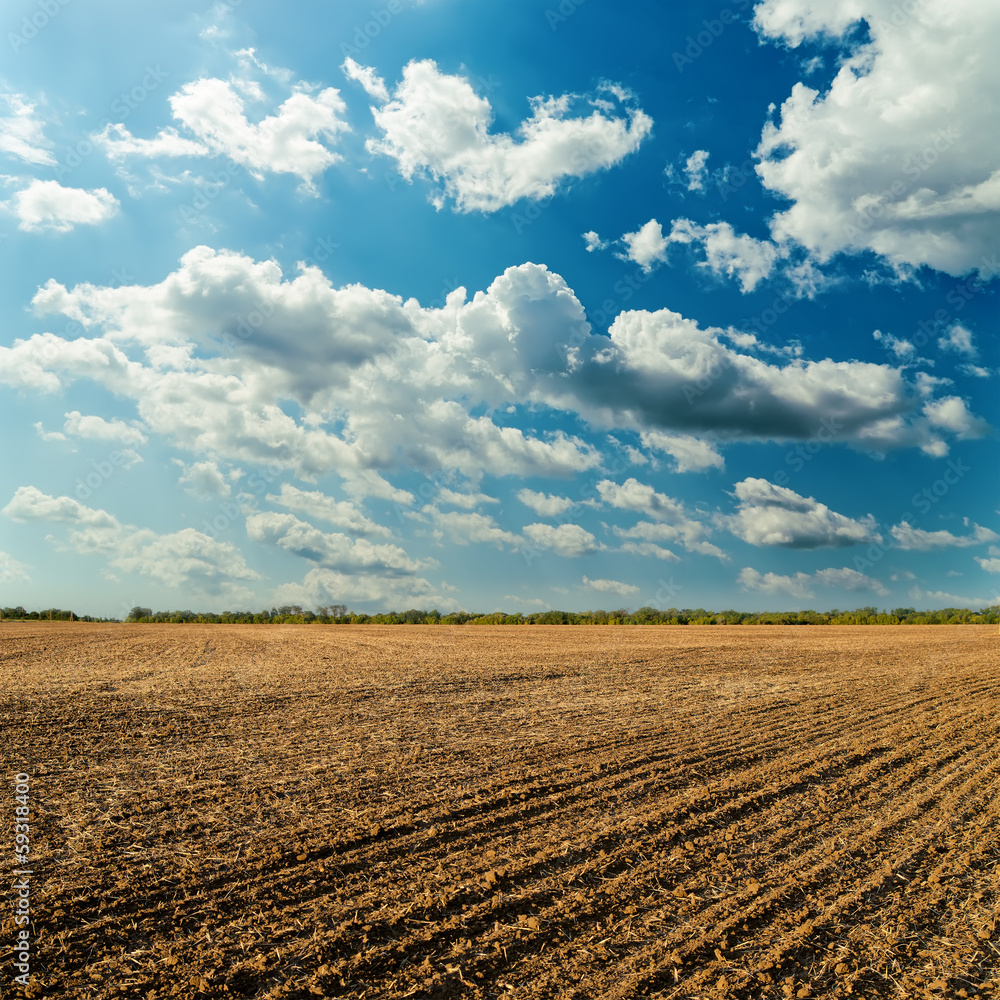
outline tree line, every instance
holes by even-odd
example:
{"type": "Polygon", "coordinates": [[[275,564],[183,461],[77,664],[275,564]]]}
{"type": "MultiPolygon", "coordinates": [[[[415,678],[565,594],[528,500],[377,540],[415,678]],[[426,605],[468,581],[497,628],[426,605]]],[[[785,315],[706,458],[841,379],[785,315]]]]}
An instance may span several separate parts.
{"type": "MultiPolygon", "coordinates": [[[[929,610],[901,607],[888,610],[867,606],[851,610],[750,612],[732,610],[712,611],[701,608],[659,609],[647,606],[633,611],[625,609],[573,612],[550,610],[527,614],[502,612],[478,613],[415,609],[374,613],[351,613],[343,603],[309,609],[296,605],[285,605],[257,611],[196,612],[189,610],[154,611],[149,607],[134,606],[124,621],[134,623],[305,624],[435,624],[454,625],[477,624],[522,625],[552,624],[573,625],[641,625],[650,624],[693,625],[843,625],[910,624],[1000,624],[1000,604],[980,609],[952,608],[929,610]]],[[[103,622],[121,622],[119,618],[102,618],[55,608],[29,612],[22,606],[0,608],[1,619],[103,622]]]]}

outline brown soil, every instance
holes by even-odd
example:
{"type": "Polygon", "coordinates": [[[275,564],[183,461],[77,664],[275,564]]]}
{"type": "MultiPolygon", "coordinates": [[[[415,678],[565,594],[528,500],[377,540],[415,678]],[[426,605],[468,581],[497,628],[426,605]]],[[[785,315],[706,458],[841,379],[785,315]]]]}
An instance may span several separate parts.
{"type": "MultiPolygon", "coordinates": [[[[1,807],[4,875],[10,885],[15,772],[31,774],[32,987],[18,987],[5,957],[2,985],[14,996],[75,997],[632,998],[941,997],[998,995],[1000,880],[1000,685],[993,627],[656,627],[214,626],[3,623],[0,627],[0,734],[8,775],[1,807]]],[[[16,930],[6,903],[0,922],[6,957],[16,930]]]]}

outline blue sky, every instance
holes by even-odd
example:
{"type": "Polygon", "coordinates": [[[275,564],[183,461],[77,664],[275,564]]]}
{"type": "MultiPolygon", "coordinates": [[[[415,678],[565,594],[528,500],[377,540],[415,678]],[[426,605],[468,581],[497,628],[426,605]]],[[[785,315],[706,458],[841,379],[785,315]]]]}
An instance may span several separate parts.
{"type": "Polygon", "coordinates": [[[1000,529],[996,443],[1000,266],[1000,150],[988,100],[1000,85],[1000,9],[984,0],[642,4],[409,0],[296,4],[293,15],[255,3],[7,3],[0,89],[0,261],[3,277],[0,410],[7,433],[0,477],[0,602],[121,616],[133,605],[210,610],[344,603],[354,610],[418,607],[522,610],[634,607],[782,608],[979,606],[1000,602],[1000,529]]]}

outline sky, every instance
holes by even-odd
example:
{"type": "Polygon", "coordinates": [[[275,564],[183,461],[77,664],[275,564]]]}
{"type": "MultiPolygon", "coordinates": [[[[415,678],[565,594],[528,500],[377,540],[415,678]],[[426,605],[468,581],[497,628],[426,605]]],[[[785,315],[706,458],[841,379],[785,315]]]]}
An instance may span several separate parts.
{"type": "Polygon", "coordinates": [[[990,0],[746,0],[660,4],[603,0],[374,0],[295,4],[40,0],[4,3],[0,26],[0,416],[5,430],[0,475],[0,603],[123,618],[132,606],[218,611],[284,605],[527,611],[654,607],[780,609],[980,607],[1000,602],[1000,529],[997,450],[1000,259],[1000,145],[991,96],[1000,93],[1000,6],[990,0]]]}

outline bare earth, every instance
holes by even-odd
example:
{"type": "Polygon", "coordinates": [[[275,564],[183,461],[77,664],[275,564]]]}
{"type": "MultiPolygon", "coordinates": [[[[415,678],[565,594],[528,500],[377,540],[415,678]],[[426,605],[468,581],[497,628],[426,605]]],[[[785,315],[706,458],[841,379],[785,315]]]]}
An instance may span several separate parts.
{"type": "Polygon", "coordinates": [[[6,777],[0,808],[5,884],[12,884],[14,773],[31,776],[31,988],[11,987],[14,922],[6,902],[2,914],[5,995],[85,998],[254,997],[684,998],[997,996],[1000,892],[1000,679],[996,628],[975,626],[801,627],[224,626],[3,623],[0,627],[0,722],[6,777]]]}

